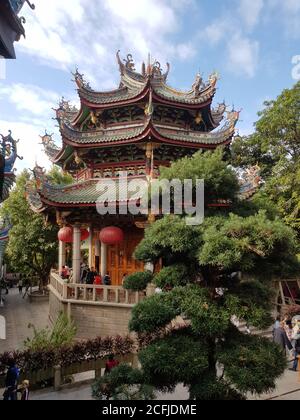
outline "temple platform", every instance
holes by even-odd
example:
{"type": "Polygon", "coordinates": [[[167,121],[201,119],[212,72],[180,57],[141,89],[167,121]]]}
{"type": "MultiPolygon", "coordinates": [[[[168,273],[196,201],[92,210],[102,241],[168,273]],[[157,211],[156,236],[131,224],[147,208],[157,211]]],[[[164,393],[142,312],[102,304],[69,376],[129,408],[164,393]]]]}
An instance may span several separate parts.
{"type": "Polygon", "coordinates": [[[52,272],[49,287],[49,314],[50,322],[53,324],[61,312],[66,313],[71,320],[75,323],[77,330],[77,338],[82,339],[87,339],[102,336],[127,335],[129,332],[128,325],[131,315],[132,307],[145,298],[145,293],[141,292],[132,292],[125,290],[120,286],[89,285],[83,284],[68,283],[57,274],[52,272]]]}

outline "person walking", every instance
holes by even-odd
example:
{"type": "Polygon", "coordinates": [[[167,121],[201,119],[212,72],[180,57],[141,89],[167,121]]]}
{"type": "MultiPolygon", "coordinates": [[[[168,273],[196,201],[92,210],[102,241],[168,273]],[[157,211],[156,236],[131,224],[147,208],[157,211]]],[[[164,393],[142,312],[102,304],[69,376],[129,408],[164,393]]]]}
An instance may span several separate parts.
{"type": "Polygon", "coordinates": [[[29,400],[29,382],[28,380],[24,380],[22,383],[22,385],[18,388],[17,393],[20,393],[21,395],[21,401],[28,400],[29,400]]]}
{"type": "Polygon", "coordinates": [[[23,299],[25,299],[26,295],[28,295],[30,287],[31,287],[31,283],[30,282],[29,277],[27,277],[24,279],[23,286],[25,286],[25,291],[23,295],[23,299]]]}
{"type": "Polygon", "coordinates": [[[22,276],[20,273],[20,277],[18,283],[17,287],[18,285],[19,294],[22,295],[23,289],[23,283],[22,276]]]}
{"type": "Polygon", "coordinates": [[[17,389],[18,381],[20,373],[18,368],[17,368],[15,360],[14,361],[13,359],[9,361],[7,374],[6,375],[5,386],[5,390],[3,395],[3,399],[7,401],[8,400],[13,400],[13,401],[17,400],[17,389]]]}
{"type": "Polygon", "coordinates": [[[295,371],[295,373],[298,369],[298,363],[299,359],[298,358],[300,355],[300,320],[296,319],[295,322],[295,324],[292,331],[292,337],[293,353],[294,357],[293,362],[293,367],[289,370],[295,371]]]}
{"type": "Polygon", "coordinates": [[[109,355],[108,360],[106,363],[105,368],[105,374],[109,374],[110,373],[112,369],[119,365],[119,361],[114,358],[114,355],[109,355]]]}
{"type": "Polygon", "coordinates": [[[286,353],[286,348],[287,348],[292,351],[293,347],[290,341],[287,336],[285,329],[285,323],[286,322],[282,321],[280,322],[280,326],[274,330],[274,342],[280,346],[285,353],[286,353]]]}

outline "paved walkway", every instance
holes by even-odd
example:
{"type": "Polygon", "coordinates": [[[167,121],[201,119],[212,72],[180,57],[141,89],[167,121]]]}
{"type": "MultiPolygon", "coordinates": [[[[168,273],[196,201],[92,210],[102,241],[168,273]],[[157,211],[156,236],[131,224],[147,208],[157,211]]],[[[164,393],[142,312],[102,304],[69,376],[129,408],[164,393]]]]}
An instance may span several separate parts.
{"type": "MultiPolygon", "coordinates": [[[[92,400],[91,391],[91,384],[87,384],[79,386],[74,386],[71,388],[62,390],[58,392],[44,391],[35,392],[31,393],[31,400],[92,400]]],[[[188,399],[188,395],[186,391],[183,386],[179,385],[176,389],[174,393],[170,394],[158,394],[158,400],[184,400],[188,399]]]]}
{"type": "Polygon", "coordinates": [[[32,330],[28,328],[29,322],[39,329],[48,325],[48,302],[36,302],[30,303],[27,297],[24,300],[19,294],[18,289],[9,289],[9,295],[4,295],[5,301],[4,307],[0,307],[0,314],[6,318],[6,333],[7,337],[6,340],[0,340],[0,353],[7,351],[18,349],[22,349],[24,341],[28,336],[32,336],[32,330]]]}
{"type": "MultiPolygon", "coordinates": [[[[272,393],[263,395],[259,398],[248,398],[251,400],[300,400],[300,374],[287,371],[283,378],[281,378],[278,382],[277,390],[272,393]]],[[[80,386],[80,385],[57,392],[49,390],[35,392],[31,393],[31,400],[92,400],[91,391],[91,384],[85,384],[80,386]]],[[[178,386],[173,394],[159,394],[157,400],[184,400],[188,399],[188,395],[183,386],[178,386]]]]}

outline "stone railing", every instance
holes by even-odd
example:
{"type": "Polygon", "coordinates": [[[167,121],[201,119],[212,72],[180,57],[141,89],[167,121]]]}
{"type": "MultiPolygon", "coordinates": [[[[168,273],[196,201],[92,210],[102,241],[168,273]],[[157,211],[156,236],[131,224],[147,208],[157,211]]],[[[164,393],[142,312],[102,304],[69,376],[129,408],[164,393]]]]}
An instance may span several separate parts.
{"type": "Polygon", "coordinates": [[[77,302],[103,305],[107,304],[112,305],[128,305],[133,306],[145,298],[145,292],[135,292],[126,290],[121,286],[114,286],[96,285],[68,283],[67,280],[63,280],[56,272],[51,272],[49,289],[59,297],[61,301],[75,303],[77,302]]]}

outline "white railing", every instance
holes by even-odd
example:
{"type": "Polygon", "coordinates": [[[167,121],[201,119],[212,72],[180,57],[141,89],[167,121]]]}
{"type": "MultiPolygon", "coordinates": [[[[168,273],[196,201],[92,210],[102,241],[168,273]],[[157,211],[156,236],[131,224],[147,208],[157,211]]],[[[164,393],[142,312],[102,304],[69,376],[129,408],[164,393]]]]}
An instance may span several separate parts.
{"type": "Polygon", "coordinates": [[[59,296],[61,300],[74,302],[74,301],[97,304],[112,304],[135,305],[146,297],[144,292],[135,292],[126,290],[121,286],[114,286],[96,285],[68,283],[67,281],[62,279],[56,272],[52,272],[50,278],[50,290],[53,289],[59,296]]]}

